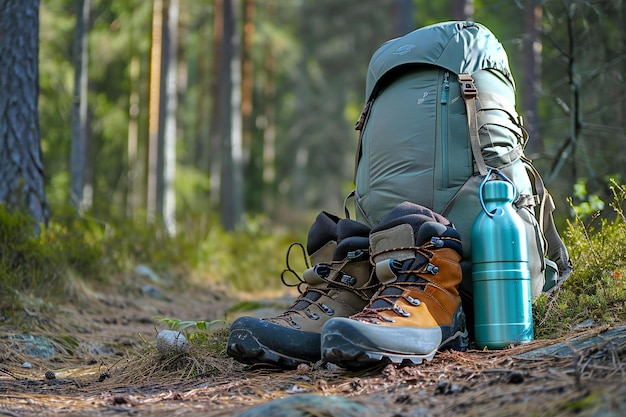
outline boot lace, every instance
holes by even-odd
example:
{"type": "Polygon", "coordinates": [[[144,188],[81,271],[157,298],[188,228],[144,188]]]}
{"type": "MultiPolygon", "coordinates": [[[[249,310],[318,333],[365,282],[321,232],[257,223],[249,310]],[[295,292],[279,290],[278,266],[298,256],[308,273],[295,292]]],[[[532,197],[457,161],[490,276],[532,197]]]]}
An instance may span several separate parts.
{"type": "MultiPolygon", "coordinates": [[[[311,267],[306,255],[305,247],[301,243],[295,242],[288,247],[285,261],[286,267],[281,274],[281,280],[284,285],[288,287],[296,287],[300,295],[288,310],[284,312],[281,316],[287,316],[291,313],[298,313],[303,311],[310,318],[315,320],[319,319],[319,315],[310,311],[308,306],[312,304],[316,305],[329,316],[334,315],[334,310],[327,305],[319,301],[322,296],[327,295],[330,289],[334,287],[348,290],[353,292],[365,300],[369,300],[369,296],[364,292],[378,287],[378,285],[372,285],[357,289],[351,285],[351,280],[341,280],[337,281],[327,278],[329,276],[335,276],[334,272],[340,271],[346,264],[352,260],[349,258],[338,264],[333,263],[325,264],[328,273],[323,275],[318,275],[327,285],[321,288],[309,286],[309,283],[290,265],[291,252],[294,248],[300,251],[307,269],[311,267]],[[288,282],[288,276],[297,279],[295,283],[288,282]]],[[[341,277],[349,277],[345,275],[341,277]]]]}
{"type": "Polygon", "coordinates": [[[291,252],[294,247],[296,247],[300,249],[305,265],[306,269],[310,268],[310,264],[308,260],[304,246],[298,242],[293,242],[288,248],[285,261],[286,267],[281,273],[281,280],[283,284],[288,287],[297,287],[299,293],[303,294],[302,286],[307,284],[305,280],[291,267],[290,262],[291,252]],[[291,275],[296,278],[298,282],[294,284],[288,283],[286,279],[286,275],[291,275]]]}
{"type": "Polygon", "coordinates": [[[392,311],[399,316],[404,317],[410,317],[411,313],[407,311],[398,305],[397,301],[402,298],[410,305],[414,306],[418,306],[422,303],[419,299],[404,293],[407,288],[415,288],[422,292],[428,283],[432,283],[426,276],[438,273],[438,267],[428,261],[432,256],[432,252],[429,251],[431,245],[425,245],[420,247],[413,246],[409,247],[394,248],[371,256],[377,256],[385,252],[389,252],[401,250],[412,250],[416,252],[416,258],[399,263],[396,269],[397,279],[391,283],[382,285],[372,298],[364,310],[352,316],[352,318],[373,323],[384,322],[394,322],[394,320],[379,314],[388,311],[392,311]]]}
{"type": "MultiPolygon", "coordinates": [[[[286,319],[293,327],[299,327],[299,325],[290,319],[290,314],[304,312],[309,318],[315,320],[319,319],[319,315],[309,310],[308,305],[315,304],[328,315],[334,315],[334,310],[325,304],[317,302],[321,296],[327,294],[329,288],[322,289],[318,288],[308,287],[308,283],[291,267],[290,262],[291,252],[294,248],[299,249],[307,269],[311,266],[308,260],[304,246],[298,242],[294,242],[288,248],[285,261],[286,267],[281,274],[281,280],[284,285],[288,287],[296,287],[300,295],[294,302],[289,309],[279,316],[286,319]],[[288,283],[287,278],[289,275],[296,278],[296,283],[288,283]]],[[[324,278],[326,282],[330,283],[332,282],[324,278]]]]}

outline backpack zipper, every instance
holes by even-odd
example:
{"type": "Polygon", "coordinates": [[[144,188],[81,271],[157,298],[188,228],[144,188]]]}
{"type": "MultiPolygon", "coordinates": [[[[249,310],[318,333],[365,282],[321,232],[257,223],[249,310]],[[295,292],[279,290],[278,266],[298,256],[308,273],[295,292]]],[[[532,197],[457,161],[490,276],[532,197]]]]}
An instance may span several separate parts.
{"type": "Polygon", "coordinates": [[[441,102],[441,134],[442,142],[441,146],[442,152],[442,188],[449,188],[448,152],[448,105],[447,107],[450,86],[449,85],[449,78],[450,74],[447,70],[444,74],[444,78],[442,87],[441,102]]]}

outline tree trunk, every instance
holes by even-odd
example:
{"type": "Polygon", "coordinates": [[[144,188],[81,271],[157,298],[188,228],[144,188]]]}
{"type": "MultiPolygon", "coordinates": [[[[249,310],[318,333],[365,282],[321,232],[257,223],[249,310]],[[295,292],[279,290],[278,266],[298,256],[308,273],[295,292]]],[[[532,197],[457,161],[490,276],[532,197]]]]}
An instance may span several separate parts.
{"type": "Polygon", "coordinates": [[[179,0],[169,0],[167,16],[167,27],[165,41],[163,45],[164,50],[163,59],[165,71],[164,78],[165,82],[164,97],[165,106],[163,138],[163,168],[160,172],[163,178],[162,185],[162,216],[167,231],[171,236],[176,233],[175,193],[174,184],[176,165],[176,147],[177,125],[176,117],[177,109],[177,80],[178,76],[177,65],[177,50],[178,34],[179,0]]]}
{"type": "Polygon", "coordinates": [[[472,20],[474,16],[475,8],[474,4],[474,0],[452,0],[451,5],[451,15],[453,20],[472,20]]]}
{"type": "MultiPolygon", "coordinates": [[[[189,141],[191,148],[195,150],[192,155],[194,166],[202,171],[208,171],[210,167],[210,157],[209,153],[210,143],[210,132],[211,118],[206,116],[210,115],[212,93],[211,86],[216,82],[211,71],[211,64],[213,57],[206,52],[210,51],[203,46],[202,40],[210,38],[209,33],[214,30],[210,20],[210,15],[206,13],[192,18],[191,29],[198,33],[199,40],[196,49],[195,56],[187,54],[189,71],[188,80],[188,86],[196,86],[197,93],[194,102],[196,114],[193,118],[193,124],[189,141]]],[[[213,13],[217,13],[218,3],[216,0],[213,13]]],[[[215,51],[216,46],[213,44],[210,50],[215,51]]]]}
{"type": "Polygon", "coordinates": [[[72,136],[70,162],[70,200],[79,213],[90,207],[91,201],[85,200],[85,169],[87,162],[86,144],[88,137],[88,33],[90,10],[90,0],[77,0],[77,20],[74,38],[74,97],[72,109],[72,136]]]}
{"type": "Polygon", "coordinates": [[[222,109],[220,96],[221,84],[219,81],[224,74],[222,74],[223,49],[224,27],[224,0],[215,0],[215,5],[212,66],[210,95],[213,99],[211,103],[210,123],[209,132],[209,152],[208,165],[210,180],[210,194],[209,199],[212,207],[217,207],[220,201],[221,167],[221,156],[222,148],[220,132],[220,121],[223,116],[219,113],[222,109]]]}
{"type": "MultiPolygon", "coordinates": [[[[307,201],[303,197],[303,193],[307,188],[308,179],[306,174],[309,154],[309,147],[306,140],[300,140],[299,136],[305,131],[308,120],[301,118],[295,121],[295,127],[291,146],[293,158],[290,176],[290,181],[284,181],[289,186],[284,188],[288,193],[289,201],[298,210],[306,209],[307,205],[307,201]]],[[[312,55],[311,51],[313,47],[310,30],[308,23],[308,7],[307,3],[303,3],[299,6],[298,19],[298,33],[301,43],[301,53],[297,66],[297,70],[299,75],[299,79],[295,87],[296,101],[296,114],[304,115],[309,113],[309,104],[312,100],[311,82],[307,64],[312,55]]]]}
{"type": "Polygon", "coordinates": [[[241,108],[242,130],[243,163],[247,165],[249,161],[250,155],[251,139],[253,123],[252,117],[253,97],[253,62],[252,58],[253,46],[253,39],[255,28],[254,20],[255,16],[255,4],[256,0],[244,0],[243,15],[243,29],[241,59],[242,64],[241,77],[241,108]]]}
{"type": "MultiPolygon", "coordinates": [[[[262,153],[263,209],[266,213],[270,213],[274,211],[275,196],[274,195],[276,176],[276,66],[276,60],[274,56],[272,44],[270,39],[265,46],[263,67],[264,67],[266,81],[263,90],[263,136],[262,153]]],[[[276,3],[270,2],[266,5],[268,14],[271,15],[276,11],[276,3]]]]}
{"type": "Polygon", "coordinates": [[[224,230],[231,231],[240,223],[243,212],[242,173],[241,110],[241,69],[239,55],[239,40],[237,34],[237,22],[236,13],[238,0],[224,0],[224,33],[221,51],[221,81],[218,105],[220,106],[220,135],[222,146],[222,154],[220,196],[220,211],[222,223],[224,230]]]}
{"type": "Polygon", "coordinates": [[[128,131],[127,155],[128,159],[127,176],[127,216],[132,218],[140,207],[141,201],[139,190],[140,165],[138,155],[139,133],[139,124],[140,94],[139,90],[140,60],[139,56],[133,55],[130,62],[129,74],[130,80],[129,114],[128,131]]]}
{"type": "MultiPolygon", "coordinates": [[[[582,118],[580,102],[580,90],[579,75],[577,72],[577,66],[575,36],[574,26],[575,4],[569,5],[565,3],[568,41],[565,57],[567,64],[567,74],[569,89],[569,133],[567,138],[557,155],[554,161],[550,173],[545,181],[546,185],[550,185],[558,176],[565,164],[576,160],[576,152],[580,136],[582,125],[582,118]]],[[[578,178],[576,163],[570,163],[571,169],[571,178],[578,178]]]]}
{"type": "Polygon", "coordinates": [[[415,21],[413,17],[414,6],[412,0],[395,0],[394,6],[395,22],[395,36],[402,36],[416,29],[415,25],[415,21]]]}
{"type": "Polygon", "coordinates": [[[537,4],[536,0],[529,0],[525,7],[525,29],[526,37],[524,45],[524,56],[525,68],[523,82],[524,87],[522,90],[522,102],[525,127],[529,134],[529,141],[526,147],[526,153],[532,159],[543,151],[543,143],[539,133],[537,111],[538,113],[537,98],[541,90],[541,64],[542,44],[539,35],[541,26],[542,14],[542,10],[541,6],[537,4]]]}
{"type": "Polygon", "coordinates": [[[42,157],[38,116],[39,70],[38,64],[39,8],[39,0],[0,0],[0,169],[0,202],[6,204],[9,209],[22,211],[31,215],[37,223],[46,225],[50,215],[49,207],[45,196],[42,157]]]}
{"type": "Polygon", "coordinates": [[[158,202],[159,136],[161,92],[161,62],[163,30],[163,0],[154,0],[152,22],[152,37],[150,67],[150,89],[149,96],[148,157],[147,184],[146,211],[148,221],[152,223],[155,219],[158,211],[158,202]]]}

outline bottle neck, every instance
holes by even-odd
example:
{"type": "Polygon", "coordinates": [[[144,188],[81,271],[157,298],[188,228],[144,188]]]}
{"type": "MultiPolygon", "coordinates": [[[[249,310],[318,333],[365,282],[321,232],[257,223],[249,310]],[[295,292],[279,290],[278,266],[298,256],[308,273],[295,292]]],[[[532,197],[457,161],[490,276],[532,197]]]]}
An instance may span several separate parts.
{"type": "Polygon", "coordinates": [[[489,199],[484,201],[486,207],[489,212],[490,210],[499,207],[505,207],[511,205],[512,205],[512,201],[509,199],[504,198],[502,199],[489,199]]]}

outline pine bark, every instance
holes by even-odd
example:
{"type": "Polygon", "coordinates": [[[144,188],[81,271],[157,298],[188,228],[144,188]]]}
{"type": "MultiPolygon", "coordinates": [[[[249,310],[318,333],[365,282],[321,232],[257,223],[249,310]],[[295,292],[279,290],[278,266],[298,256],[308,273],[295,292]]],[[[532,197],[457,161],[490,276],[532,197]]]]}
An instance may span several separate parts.
{"type": "Polygon", "coordinates": [[[44,190],[44,175],[38,115],[39,73],[38,59],[39,13],[39,0],[0,0],[0,92],[0,171],[0,202],[5,204],[11,210],[17,210],[30,214],[37,223],[46,225],[49,219],[50,213],[44,190]]]}

